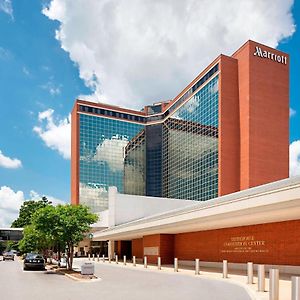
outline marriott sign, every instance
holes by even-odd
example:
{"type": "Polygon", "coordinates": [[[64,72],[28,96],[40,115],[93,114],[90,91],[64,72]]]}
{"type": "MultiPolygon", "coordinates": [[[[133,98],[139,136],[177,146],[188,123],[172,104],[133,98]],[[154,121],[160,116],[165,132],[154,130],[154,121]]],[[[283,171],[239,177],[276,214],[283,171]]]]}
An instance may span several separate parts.
{"type": "Polygon", "coordinates": [[[266,50],[262,50],[260,47],[256,46],[255,49],[254,56],[258,56],[260,57],[269,59],[286,65],[287,63],[287,56],[282,55],[278,55],[274,53],[270,52],[266,50]]]}

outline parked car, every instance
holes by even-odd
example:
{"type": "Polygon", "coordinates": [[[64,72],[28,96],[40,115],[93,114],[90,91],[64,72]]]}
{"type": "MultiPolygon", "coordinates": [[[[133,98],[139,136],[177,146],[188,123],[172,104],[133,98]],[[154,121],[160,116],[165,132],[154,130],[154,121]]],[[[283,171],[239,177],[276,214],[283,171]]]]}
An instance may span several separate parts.
{"type": "Polygon", "coordinates": [[[4,252],[3,255],[3,261],[8,260],[14,260],[14,253],[10,251],[6,252],[4,252]]]}
{"type": "Polygon", "coordinates": [[[11,250],[12,254],[13,252],[15,256],[20,256],[20,251],[16,250],[11,250]]]}
{"type": "Polygon", "coordinates": [[[45,268],[45,261],[42,255],[38,253],[27,253],[24,259],[23,270],[34,269],[40,269],[44,270],[45,268]]]}

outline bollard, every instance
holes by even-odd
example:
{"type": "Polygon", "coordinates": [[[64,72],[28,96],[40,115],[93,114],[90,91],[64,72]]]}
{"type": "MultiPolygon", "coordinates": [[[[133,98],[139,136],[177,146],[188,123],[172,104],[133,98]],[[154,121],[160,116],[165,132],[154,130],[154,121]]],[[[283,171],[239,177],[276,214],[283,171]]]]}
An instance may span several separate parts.
{"type": "Polygon", "coordinates": [[[277,269],[270,269],[269,272],[269,299],[272,300],[279,300],[279,270],[277,269]]]}
{"type": "Polygon", "coordinates": [[[292,281],[292,296],[291,300],[300,300],[300,277],[294,276],[293,275],[291,279],[292,281]]]}
{"type": "Polygon", "coordinates": [[[174,272],[178,272],[178,259],[176,258],[174,258],[174,272]]]}
{"type": "Polygon", "coordinates": [[[196,259],[195,260],[195,275],[199,275],[200,273],[200,262],[198,258],[196,259]]]}
{"type": "Polygon", "coordinates": [[[100,259],[100,255],[98,253],[97,257],[97,261],[98,263],[100,259]]]}
{"type": "Polygon", "coordinates": [[[108,260],[110,264],[111,262],[111,255],[109,253],[108,260]]]}
{"type": "Polygon", "coordinates": [[[223,278],[228,278],[228,264],[227,260],[223,260],[223,278]]]}
{"type": "Polygon", "coordinates": [[[95,254],[92,254],[92,260],[95,261],[95,254]]]}
{"type": "Polygon", "coordinates": [[[118,255],[115,255],[115,261],[117,265],[118,263],[118,255]]]}
{"type": "Polygon", "coordinates": [[[248,262],[247,265],[247,283],[249,284],[253,284],[253,264],[252,262],[248,262]]]}
{"type": "Polygon", "coordinates": [[[158,257],[158,261],[157,266],[158,264],[158,270],[161,270],[161,257],[158,257]]]}
{"type": "Polygon", "coordinates": [[[126,255],[124,255],[123,258],[123,264],[126,265],[126,255]]]}
{"type": "Polygon", "coordinates": [[[264,292],[265,290],[265,270],[264,265],[258,265],[258,271],[257,269],[258,279],[258,291],[260,292],[264,292]]]}
{"type": "Polygon", "coordinates": [[[147,258],[148,257],[144,256],[144,268],[147,268],[147,258]]]}
{"type": "Polygon", "coordinates": [[[88,255],[88,260],[90,260],[90,252],[88,255]]]}
{"type": "Polygon", "coordinates": [[[103,253],[102,260],[104,264],[105,261],[105,255],[103,253]]]}
{"type": "Polygon", "coordinates": [[[136,266],[136,256],[133,256],[133,266],[136,266]]]}

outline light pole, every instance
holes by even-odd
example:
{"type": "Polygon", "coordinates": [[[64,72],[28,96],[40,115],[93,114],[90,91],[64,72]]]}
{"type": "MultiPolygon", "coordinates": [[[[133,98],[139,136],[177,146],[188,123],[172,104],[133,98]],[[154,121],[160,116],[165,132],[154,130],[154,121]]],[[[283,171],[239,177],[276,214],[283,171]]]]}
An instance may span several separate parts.
{"type": "Polygon", "coordinates": [[[88,236],[90,240],[90,247],[89,252],[92,252],[92,245],[93,233],[89,233],[88,236]]]}

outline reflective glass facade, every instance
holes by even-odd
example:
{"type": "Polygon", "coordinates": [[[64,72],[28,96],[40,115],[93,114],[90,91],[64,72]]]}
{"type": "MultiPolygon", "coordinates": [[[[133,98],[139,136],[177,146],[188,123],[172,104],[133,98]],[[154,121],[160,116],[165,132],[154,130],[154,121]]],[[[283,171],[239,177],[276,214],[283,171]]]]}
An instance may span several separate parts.
{"type": "Polygon", "coordinates": [[[164,122],[163,131],[163,196],[170,198],[198,200],[202,201],[210,199],[218,195],[218,76],[213,79],[180,108],[168,119],[164,122]]]}
{"type": "Polygon", "coordinates": [[[79,103],[78,107],[79,165],[79,203],[85,204],[91,207],[95,212],[104,210],[108,208],[108,186],[116,186],[120,193],[196,200],[201,201],[213,198],[218,195],[218,98],[218,75],[212,76],[219,70],[216,64],[177,100],[158,113],[152,107],[148,108],[149,113],[140,112],[135,114],[129,110],[92,104],[85,103],[79,103]]]}
{"type": "Polygon", "coordinates": [[[146,195],[146,151],[145,130],[143,129],[129,142],[125,148],[124,169],[124,194],[141,195],[146,195]]]}
{"type": "Polygon", "coordinates": [[[116,186],[119,192],[124,194],[124,149],[133,138],[143,129],[143,125],[118,120],[99,117],[91,115],[80,114],[80,128],[79,132],[80,138],[80,174],[79,193],[80,203],[88,205],[94,211],[101,211],[107,209],[108,203],[108,186],[116,186]]]}

